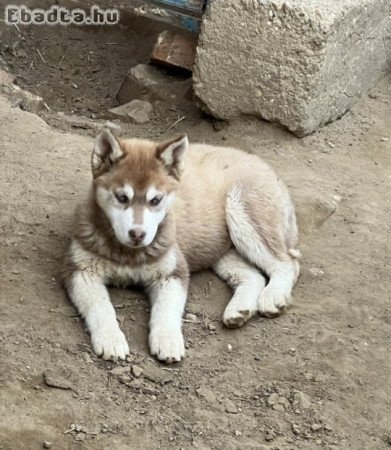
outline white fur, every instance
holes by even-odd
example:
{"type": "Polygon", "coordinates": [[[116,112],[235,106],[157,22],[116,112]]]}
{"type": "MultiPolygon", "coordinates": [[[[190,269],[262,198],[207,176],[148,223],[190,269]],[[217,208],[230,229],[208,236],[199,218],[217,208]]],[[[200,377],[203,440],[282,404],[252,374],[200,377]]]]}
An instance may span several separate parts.
{"type": "Polygon", "coordinates": [[[130,202],[133,199],[134,195],[134,190],[132,186],[128,184],[125,184],[123,188],[116,191],[118,195],[118,193],[124,193],[128,198],[130,202]]]}
{"type": "Polygon", "coordinates": [[[73,240],[71,244],[71,252],[74,262],[83,267],[95,278],[101,280],[105,284],[111,284],[119,286],[127,285],[131,283],[135,284],[142,283],[151,283],[160,277],[166,278],[175,270],[177,261],[175,249],[171,249],[157,262],[150,264],[145,264],[131,267],[114,263],[89,252],[84,249],[77,241],[73,240]]]}
{"type": "Polygon", "coordinates": [[[69,296],[85,320],[88,329],[91,335],[91,340],[93,348],[96,354],[100,355],[105,359],[125,359],[129,352],[129,348],[125,337],[123,333],[120,329],[116,320],[115,310],[112,305],[106,288],[99,277],[94,276],[94,273],[89,271],[74,272],[70,282],[69,296]]]}
{"type": "Polygon", "coordinates": [[[252,265],[247,262],[238,254],[236,250],[232,249],[213,266],[214,271],[234,289],[234,295],[224,311],[223,319],[224,323],[228,327],[238,327],[244,325],[258,310],[258,300],[266,283],[265,279],[260,272],[252,265]]]}
{"type": "MultiPolygon", "coordinates": [[[[140,244],[142,246],[148,246],[154,240],[158,227],[166,215],[169,208],[173,202],[175,197],[174,192],[163,196],[162,201],[156,206],[145,206],[141,223],[136,223],[134,215],[134,211],[132,207],[121,204],[116,198],[114,193],[99,185],[96,192],[96,196],[97,202],[100,207],[105,213],[110,222],[118,241],[122,244],[130,247],[133,245],[129,233],[135,227],[145,232],[146,236],[140,244]]],[[[133,188],[128,185],[123,188],[123,192],[131,199],[133,195],[133,188]]],[[[151,200],[159,192],[154,188],[147,193],[147,199],[151,200]]]]}
{"type": "Polygon", "coordinates": [[[151,201],[155,196],[162,196],[165,194],[162,192],[157,190],[155,186],[151,185],[153,186],[150,186],[147,192],[146,197],[147,202],[151,201]]]}
{"type": "Polygon", "coordinates": [[[148,291],[150,298],[152,307],[151,311],[149,343],[151,354],[157,356],[159,360],[164,360],[168,362],[180,361],[185,354],[184,340],[181,329],[182,325],[182,317],[186,301],[187,291],[179,279],[173,277],[162,281],[158,281],[151,286],[148,291]]]}
{"type": "Polygon", "coordinates": [[[143,222],[141,228],[146,234],[142,244],[146,246],[152,243],[157,231],[159,225],[162,221],[167,213],[167,209],[164,204],[162,206],[161,204],[166,202],[164,198],[161,203],[154,209],[150,209],[146,207],[143,214],[143,222]]]}
{"type": "Polygon", "coordinates": [[[91,339],[94,351],[105,359],[124,359],[129,352],[126,340],[116,321],[115,311],[111,303],[105,284],[111,283],[121,286],[131,284],[144,283],[151,286],[149,290],[152,306],[150,328],[151,328],[150,341],[151,354],[156,354],[159,359],[170,361],[179,361],[184,355],[184,344],[181,329],[181,320],[187,293],[180,281],[170,276],[176,267],[176,256],[175,249],[171,249],[162,259],[153,264],[130,267],[115,264],[97,256],[83,249],[77,241],[73,241],[71,245],[71,253],[74,260],[84,268],[83,272],[75,272],[71,279],[69,292],[71,299],[85,320],[91,335],[91,339]]]}
{"type": "Polygon", "coordinates": [[[272,255],[263,243],[261,239],[254,229],[243,207],[241,200],[242,193],[240,187],[235,187],[229,193],[227,197],[226,208],[226,214],[227,222],[231,238],[238,251],[247,257],[249,261],[256,265],[258,268],[264,270],[270,278],[269,283],[262,292],[257,303],[261,314],[270,315],[278,314],[281,309],[287,306],[291,296],[291,292],[298,275],[296,266],[293,261],[281,261],[272,255]]]}

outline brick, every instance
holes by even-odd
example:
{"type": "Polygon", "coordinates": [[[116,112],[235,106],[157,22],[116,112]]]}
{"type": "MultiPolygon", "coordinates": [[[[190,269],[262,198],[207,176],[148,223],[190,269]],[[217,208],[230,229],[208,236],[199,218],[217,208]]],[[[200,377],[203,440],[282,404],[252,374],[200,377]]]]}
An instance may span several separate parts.
{"type": "Polygon", "coordinates": [[[166,30],[159,34],[158,38],[153,50],[151,57],[151,62],[157,65],[162,65],[170,67],[185,69],[191,71],[192,71],[194,63],[197,44],[196,37],[166,30]]]}

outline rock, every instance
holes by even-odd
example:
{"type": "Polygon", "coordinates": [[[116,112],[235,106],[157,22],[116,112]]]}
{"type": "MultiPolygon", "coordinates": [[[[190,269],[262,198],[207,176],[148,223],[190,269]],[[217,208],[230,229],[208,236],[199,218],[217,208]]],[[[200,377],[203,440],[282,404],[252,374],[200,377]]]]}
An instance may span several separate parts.
{"type": "Polygon", "coordinates": [[[158,366],[151,362],[145,362],[142,367],[142,376],[150,381],[154,382],[154,383],[163,385],[173,380],[173,376],[171,371],[167,371],[158,366]]]}
{"type": "Polygon", "coordinates": [[[4,70],[1,70],[0,68],[0,85],[7,83],[11,83],[11,84],[15,82],[16,78],[15,76],[4,70]]]}
{"type": "Polygon", "coordinates": [[[131,369],[132,370],[132,374],[137,378],[139,378],[143,373],[143,369],[140,367],[136,365],[133,365],[131,369]]]}
{"type": "Polygon", "coordinates": [[[54,369],[49,369],[44,372],[44,381],[47,386],[59,389],[68,390],[74,390],[72,384],[69,380],[69,372],[61,369],[58,370],[54,369]]]}
{"type": "Polygon", "coordinates": [[[390,55],[389,50],[391,23],[388,0],[304,0],[288,2],[284,0],[241,1],[235,0],[211,1],[203,17],[193,76],[195,93],[203,107],[214,116],[221,119],[227,119],[243,114],[256,115],[286,127],[298,136],[303,136],[340,117],[389,70],[390,55]]]}
{"type": "Polygon", "coordinates": [[[184,69],[185,69],[191,72],[194,64],[197,42],[197,38],[192,35],[176,32],[169,30],[163,30],[158,36],[157,41],[152,51],[151,60],[154,64],[184,69]]]}
{"type": "Polygon", "coordinates": [[[213,324],[209,323],[208,325],[208,329],[211,331],[216,331],[216,326],[213,324]]]}
{"type": "Polygon", "coordinates": [[[118,376],[122,376],[128,374],[129,374],[129,367],[127,366],[116,366],[109,372],[112,374],[118,376]]]}
{"type": "Polygon", "coordinates": [[[324,271],[318,268],[314,267],[312,268],[310,268],[309,271],[310,272],[312,276],[316,277],[320,277],[324,275],[324,271]]]}
{"type": "Polygon", "coordinates": [[[190,96],[192,92],[192,78],[180,79],[167,75],[153,66],[141,64],[132,68],[129,72],[116,97],[118,102],[122,105],[135,99],[139,99],[152,102],[159,100],[165,100],[182,99],[190,96]]]}
{"type": "Polygon", "coordinates": [[[277,404],[273,405],[273,410],[281,412],[285,411],[285,409],[284,405],[280,404],[277,404]]]}
{"type": "Polygon", "coordinates": [[[217,407],[218,405],[218,401],[215,395],[211,390],[204,388],[200,388],[196,390],[197,395],[202,398],[204,398],[209,405],[213,407],[217,407]]]}
{"type": "Polygon", "coordinates": [[[290,404],[289,400],[285,397],[279,397],[278,402],[279,404],[284,406],[284,408],[288,408],[290,405],[290,404]]]}
{"type": "Polygon", "coordinates": [[[225,412],[229,413],[230,414],[238,414],[239,412],[239,411],[236,405],[229,399],[225,399],[224,402],[225,412]]]}
{"type": "Polygon", "coordinates": [[[311,430],[316,432],[317,431],[321,430],[322,426],[323,425],[317,424],[312,424],[310,428],[311,428],[311,430]]]}
{"type": "Polygon", "coordinates": [[[123,105],[109,110],[110,118],[119,119],[125,121],[129,121],[138,124],[142,124],[148,122],[153,109],[152,105],[148,102],[140,100],[135,99],[123,105]]]}
{"type": "Polygon", "coordinates": [[[10,98],[12,102],[14,102],[15,106],[19,106],[23,110],[36,114],[44,108],[44,102],[42,98],[29,92],[22,89],[18,86],[11,84],[7,83],[7,84],[0,85],[1,89],[1,92],[10,98]]]}
{"type": "Polygon", "coordinates": [[[265,440],[269,442],[273,440],[274,438],[275,440],[275,434],[271,432],[268,432],[265,437],[265,440]]]}
{"type": "Polygon", "coordinates": [[[300,427],[296,424],[293,424],[291,425],[292,431],[295,434],[300,434],[301,432],[301,431],[300,427]]]}
{"type": "Polygon", "coordinates": [[[317,194],[312,192],[309,194],[305,192],[297,195],[298,198],[296,208],[298,223],[300,231],[304,233],[311,233],[319,229],[330,216],[337,210],[338,202],[331,198],[318,192],[317,194]]]}
{"type": "Polygon", "coordinates": [[[161,393],[160,392],[159,390],[153,387],[147,385],[139,380],[134,380],[127,386],[135,390],[139,390],[143,393],[147,395],[152,395],[157,396],[161,393]]]}
{"type": "Polygon", "coordinates": [[[84,432],[80,432],[75,436],[75,440],[78,441],[84,441],[86,438],[86,434],[84,432]]]}
{"type": "Polygon", "coordinates": [[[43,444],[43,448],[48,449],[50,449],[52,447],[53,443],[49,441],[44,441],[43,444]]]}
{"type": "Polygon", "coordinates": [[[304,393],[300,391],[295,391],[293,397],[293,405],[302,409],[306,409],[310,408],[311,403],[309,397],[304,393]]]}
{"type": "Polygon", "coordinates": [[[269,397],[267,401],[268,406],[271,406],[275,405],[278,401],[278,394],[276,393],[272,393],[269,397]]]}
{"type": "Polygon", "coordinates": [[[186,320],[191,322],[196,323],[198,322],[198,319],[196,315],[194,314],[189,313],[187,314],[186,314],[185,318],[186,320]]]}

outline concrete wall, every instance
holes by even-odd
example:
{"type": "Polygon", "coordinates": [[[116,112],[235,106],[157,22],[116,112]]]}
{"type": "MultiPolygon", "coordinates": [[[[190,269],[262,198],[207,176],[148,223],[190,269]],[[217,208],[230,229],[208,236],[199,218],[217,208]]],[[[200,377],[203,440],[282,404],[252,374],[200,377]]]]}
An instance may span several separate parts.
{"type": "Polygon", "coordinates": [[[311,133],[319,127],[343,115],[356,100],[371,87],[391,68],[391,0],[294,0],[288,3],[277,0],[213,0],[209,6],[203,19],[193,79],[195,92],[202,105],[215,117],[227,119],[243,114],[257,115],[267,120],[281,124],[299,136],[311,133]]]}

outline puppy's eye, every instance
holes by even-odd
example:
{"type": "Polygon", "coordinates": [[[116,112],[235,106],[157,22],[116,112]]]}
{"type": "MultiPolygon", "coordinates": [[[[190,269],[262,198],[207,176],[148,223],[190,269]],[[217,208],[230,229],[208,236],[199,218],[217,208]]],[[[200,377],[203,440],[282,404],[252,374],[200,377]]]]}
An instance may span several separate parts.
{"type": "Polygon", "coordinates": [[[115,196],[116,198],[119,202],[124,204],[125,203],[129,200],[128,199],[127,195],[122,193],[123,194],[117,194],[116,192],[115,196]]]}
{"type": "Polygon", "coordinates": [[[161,202],[162,198],[162,196],[155,196],[155,197],[151,199],[149,203],[150,203],[151,206],[156,206],[161,202]]]}

